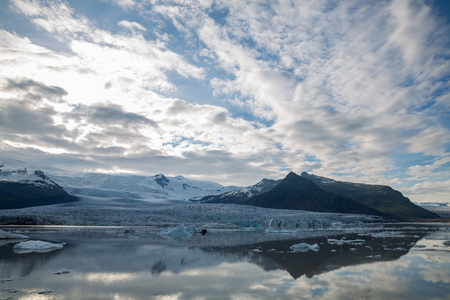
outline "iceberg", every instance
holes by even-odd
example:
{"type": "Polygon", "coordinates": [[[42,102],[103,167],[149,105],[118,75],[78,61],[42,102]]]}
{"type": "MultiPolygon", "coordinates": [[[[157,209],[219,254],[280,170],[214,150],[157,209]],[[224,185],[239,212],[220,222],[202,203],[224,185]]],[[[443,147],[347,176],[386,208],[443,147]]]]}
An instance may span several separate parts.
{"type": "Polygon", "coordinates": [[[294,251],[306,252],[310,250],[317,252],[319,249],[320,248],[317,243],[312,245],[305,243],[299,243],[301,244],[296,244],[289,247],[294,251]]]}
{"type": "Polygon", "coordinates": [[[11,233],[6,231],[0,230],[0,239],[29,239],[29,237],[24,235],[11,233]]]}
{"type": "Polygon", "coordinates": [[[349,240],[341,239],[342,240],[332,239],[327,239],[327,242],[332,245],[336,244],[337,245],[349,244],[354,245],[361,245],[366,242],[362,239],[349,240]]]}
{"type": "Polygon", "coordinates": [[[170,235],[177,236],[189,236],[195,233],[200,232],[196,227],[192,225],[188,226],[184,226],[184,224],[182,224],[173,228],[167,228],[159,233],[161,235],[167,235],[172,236],[170,235]]]}
{"type": "Polygon", "coordinates": [[[57,243],[59,244],[53,244],[53,243],[36,240],[30,240],[32,241],[28,241],[17,243],[19,244],[14,245],[13,250],[14,252],[19,254],[35,252],[44,253],[63,248],[63,244],[57,243]]]}

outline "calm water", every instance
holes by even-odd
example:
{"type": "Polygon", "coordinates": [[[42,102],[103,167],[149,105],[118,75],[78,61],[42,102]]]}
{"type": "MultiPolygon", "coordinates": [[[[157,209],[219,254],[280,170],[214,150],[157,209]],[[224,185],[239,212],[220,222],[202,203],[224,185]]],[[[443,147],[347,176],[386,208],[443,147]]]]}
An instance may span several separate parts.
{"type": "MultiPolygon", "coordinates": [[[[22,232],[34,239],[61,243],[66,243],[63,249],[42,253],[17,254],[13,250],[14,243],[0,243],[0,278],[7,281],[0,283],[0,299],[313,299],[450,299],[450,247],[443,242],[450,241],[450,229],[445,224],[428,229],[421,225],[417,228],[405,225],[375,230],[365,234],[350,234],[342,231],[337,235],[311,238],[304,235],[277,235],[258,232],[236,232],[216,231],[186,239],[181,238],[167,239],[159,236],[155,228],[132,228],[136,232],[124,233],[125,228],[49,227],[21,227],[22,232]],[[319,251],[293,252],[289,246],[303,242],[320,245],[319,251]],[[363,243],[330,244],[327,239],[345,240],[364,239],[363,243]],[[58,270],[70,270],[68,274],[54,275],[58,270]],[[37,294],[45,290],[52,290],[47,294],[37,294]]],[[[2,227],[3,230],[18,230],[2,227]]]]}

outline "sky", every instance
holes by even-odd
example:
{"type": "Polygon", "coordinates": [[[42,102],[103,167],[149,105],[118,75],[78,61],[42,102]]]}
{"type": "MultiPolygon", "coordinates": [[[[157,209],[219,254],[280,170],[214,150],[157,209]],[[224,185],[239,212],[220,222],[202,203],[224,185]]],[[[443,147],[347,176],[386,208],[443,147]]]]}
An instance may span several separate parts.
{"type": "Polygon", "coordinates": [[[196,1],[120,0],[73,1],[3,0],[0,4],[0,157],[29,161],[42,166],[85,172],[182,175],[188,178],[213,181],[226,185],[249,186],[264,178],[280,179],[290,172],[306,172],[343,181],[390,185],[416,202],[434,201],[450,202],[450,4],[445,0],[346,0],[285,1],[257,0],[200,0],[196,1]]]}

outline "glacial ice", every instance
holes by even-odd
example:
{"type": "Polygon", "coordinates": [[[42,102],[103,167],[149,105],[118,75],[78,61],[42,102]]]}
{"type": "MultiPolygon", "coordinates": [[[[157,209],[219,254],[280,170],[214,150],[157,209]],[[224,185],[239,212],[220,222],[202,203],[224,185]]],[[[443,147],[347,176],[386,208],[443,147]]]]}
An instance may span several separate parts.
{"type": "Polygon", "coordinates": [[[364,241],[366,240],[360,239],[349,240],[343,239],[339,240],[335,239],[327,239],[327,242],[332,245],[341,245],[346,244],[357,245],[361,245],[366,242],[364,241]]]}
{"type": "Polygon", "coordinates": [[[21,242],[15,245],[14,244],[13,250],[14,252],[19,254],[35,252],[44,253],[63,248],[63,244],[58,243],[58,244],[36,240],[31,240],[29,241],[21,242]]]}
{"type": "Polygon", "coordinates": [[[177,236],[189,236],[195,233],[200,232],[194,225],[186,226],[183,224],[180,225],[172,228],[169,227],[159,233],[160,235],[177,236]]]}
{"type": "Polygon", "coordinates": [[[372,234],[371,236],[375,238],[397,238],[403,237],[407,236],[402,233],[396,232],[380,232],[378,233],[372,234]]]}
{"type": "Polygon", "coordinates": [[[311,245],[307,243],[301,243],[299,244],[295,244],[289,247],[295,251],[306,252],[310,250],[317,252],[319,249],[320,248],[317,243],[312,245],[311,245]]]}
{"type": "Polygon", "coordinates": [[[28,239],[29,237],[24,235],[12,233],[1,230],[0,231],[0,239],[28,239]]]}
{"type": "Polygon", "coordinates": [[[339,214],[265,208],[233,204],[170,203],[150,203],[136,200],[124,199],[114,199],[90,198],[86,197],[72,203],[33,207],[18,209],[3,210],[0,219],[3,223],[18,224],[25,222],[37,225],[69,225],[92,226],[173,226],[181,224],[221,224],[226,227],[251,228],[255,230],[263,230],[268,229],[269,233],[285,230],[296,231],[337,230],[332,224],[338,222],[344,224],[346,229],[351,228],[361,228],[364,223],[372,223],[378,221],[377,217],[361,215],[339,214]]]}

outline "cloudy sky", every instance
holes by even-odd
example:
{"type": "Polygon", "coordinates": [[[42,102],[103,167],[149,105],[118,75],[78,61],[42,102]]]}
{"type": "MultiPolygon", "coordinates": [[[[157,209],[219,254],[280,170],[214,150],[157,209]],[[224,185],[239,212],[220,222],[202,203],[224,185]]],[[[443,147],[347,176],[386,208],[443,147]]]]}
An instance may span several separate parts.
{"type": "Polygon", "coordinates": [[[2,0],[0,4],[0,150],[1,156],[74,171],[180,175],[190,178],[244,186],[253,184],[265,177],[282,178],[291,170],[299,173],[304,171],[341,180],[392,185],[415,201],[450,201],[450,83],[450,5],[446,1],[416,0],[349,0],[281,1],[259,0],[204,0],[200,1],[116,0],[79,1],[2,0]]]}

